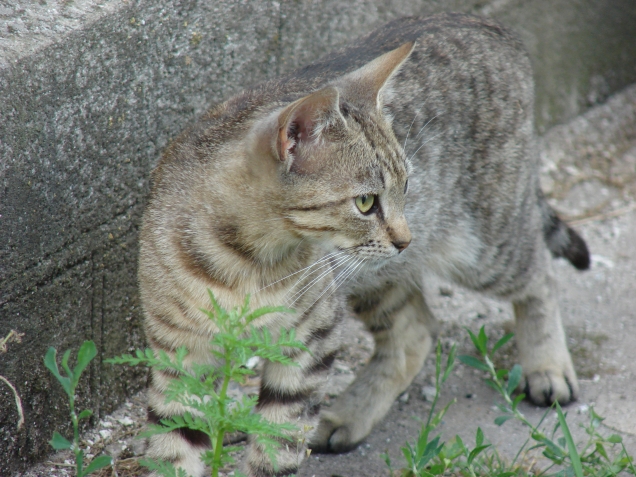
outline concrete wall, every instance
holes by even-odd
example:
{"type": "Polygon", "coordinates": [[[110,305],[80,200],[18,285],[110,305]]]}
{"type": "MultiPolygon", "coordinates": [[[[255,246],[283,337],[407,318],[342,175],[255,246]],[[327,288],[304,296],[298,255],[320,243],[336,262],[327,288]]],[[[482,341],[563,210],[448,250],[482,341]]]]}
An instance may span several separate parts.
{"type": "Polygon", "coordinates": [[[0,475],[8,475],[49,452],[48,438],[67,421],[67,407],[59,388],[41,365],[47,347],[76,349],[84,339],[94,339],[101,350],[80,391],[80,406],[93,408],[97,416],[114,408],[121,398],[144,387],[144,374],[102,364],[103,359],[144,344],[135,280],[137,231],[147,190],[149,173],[168,141],[207,108],[245,86],[276,75],[315,59],[329,49],[397,16],[450,10],[475,12],[494,16],[518,31],[532,55],[537,77],[537,124],[540,130],[575,116],[636,79],[636,4],[631,0],[442,1],[388,0],[266,1],[126,0],[21,1],[0,5],[0,337],[14,328],[26,334],[21,344],[10,344],[9,352],[0,356],[0,373],[14,383],[22,397],[28,425],[16,432],[17,416],[10,391],[0,382],[0,475]]]}

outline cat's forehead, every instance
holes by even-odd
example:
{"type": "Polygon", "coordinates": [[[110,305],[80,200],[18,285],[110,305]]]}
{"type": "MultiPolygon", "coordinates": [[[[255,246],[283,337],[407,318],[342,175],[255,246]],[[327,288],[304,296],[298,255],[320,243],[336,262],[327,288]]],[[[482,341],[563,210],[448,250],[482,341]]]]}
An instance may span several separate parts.
{"type": "Polygon", "coordinates": [[[387,186],[389,182],[396,180],[402,183],[408,172],[408,168],[402,147],[397,140],[394,134],[390,123],[381,112],[364,112],[346,103],[340,107],[350,130],[355,137],[356,146],[361,150],[352,155],[359,161],[359,166],[367,170],[370,176],[387,186]]]}

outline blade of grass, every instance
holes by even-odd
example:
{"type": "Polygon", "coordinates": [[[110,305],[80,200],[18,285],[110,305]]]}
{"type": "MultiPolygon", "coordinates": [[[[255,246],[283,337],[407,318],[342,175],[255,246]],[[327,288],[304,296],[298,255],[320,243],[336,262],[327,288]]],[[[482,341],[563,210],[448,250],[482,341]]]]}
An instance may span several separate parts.
{"type": "Polygon", "coordinates": [[[583,477],[583,472],[580,457],[576,448],[576,446],[573,440],[568,426],[566,420],[565,416],[562,411],[561,407],[557,401],[556,403],[556,407],[558,419],[561,425],[561,428],[565,438],[567,445],[572,466],[575,473],[576,477],[583,477]]]}

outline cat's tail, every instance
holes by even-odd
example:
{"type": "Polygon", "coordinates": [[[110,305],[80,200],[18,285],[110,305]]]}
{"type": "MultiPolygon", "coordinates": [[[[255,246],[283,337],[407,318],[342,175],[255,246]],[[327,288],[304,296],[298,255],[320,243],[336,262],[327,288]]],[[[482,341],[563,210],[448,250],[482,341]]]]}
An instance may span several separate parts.
{"type": "Polygon", "coordinates": [[[585,270],[589,268],[590,264],[590,256],[588,248],[583,238],[561,220],[556,213],[544,198],[542,193],[539,191],[539,199],[542,213],[544,238],[549,249],[554,257],[561,257],[565,258],[576,268],[580,270],[585,270]]]}

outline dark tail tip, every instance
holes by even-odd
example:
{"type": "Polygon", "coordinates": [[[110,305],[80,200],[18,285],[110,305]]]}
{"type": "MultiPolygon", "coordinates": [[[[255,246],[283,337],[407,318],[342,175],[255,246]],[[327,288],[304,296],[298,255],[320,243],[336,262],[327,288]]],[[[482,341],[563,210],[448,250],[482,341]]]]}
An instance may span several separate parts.
{"type": "Polygon", "coordinates": [[[577,270],[587,270],[590,266],[590,256],[588,248],[584,240],[572,229],[568,227],[569,246],[563,251],[563,255],[577,270]]]}
{"type": "Polygon", "coordinates": [[[562,222],[553,210],[544,201],[544,237],[547,245],[553,256],[566,258],[573,266],[579,270],[585,270],[589,268],[590,264],[590,256],[588,248],[584,240],[572,229],[562,222]]]}

